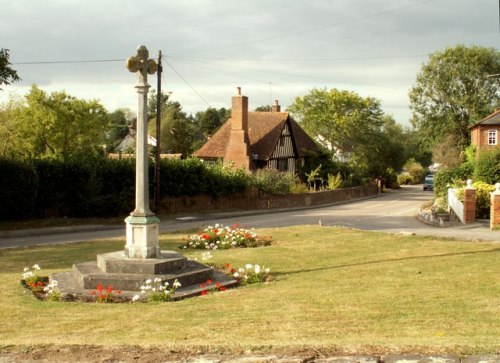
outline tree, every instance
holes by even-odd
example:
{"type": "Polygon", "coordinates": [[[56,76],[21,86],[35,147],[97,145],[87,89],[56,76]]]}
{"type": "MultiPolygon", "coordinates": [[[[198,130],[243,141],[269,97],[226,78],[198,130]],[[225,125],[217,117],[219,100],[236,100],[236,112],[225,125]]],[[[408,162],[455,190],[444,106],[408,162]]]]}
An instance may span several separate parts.
{"type": "Polygon", "coordinates": [[[383,123],[382,112],[379,101],[371,97],[363,98],[354,92],[337,90],[313,89],[309,94],[302,97],[297,97],[288,109],[308,134],[329,150],[333,151],[339,150],[346,154],[357,151],[360,146],[372,143],[378,134],[383,123]]]}
{"type": "MultiPolygon", "coordinates": [[[[12,83],[20,80],[20,78],[15,70],[11,68],[11,64],[9,61],[9,50],[1,48],[0,51],[0,86],[4,85],[2,84],[8,85],[12,83]]],[[[1,86],[0,90],[2,90],[1,86]]]]}
{"type": "Polygon", "coordinates": [[[76,98],[68,95],[64,92],[54,92],[48,95],[34,84],[25,98],[24,102],[16,104],[8,110],[11,118],[8,128],[15,133],[5,153],[23,158],[51,157],[60,159],[65,161],[75,157],[101,154],[103,149],[108,121],[107,113],[103,106],[94,100],[89,101],[76,98]]]}
{"type": "Polygon", "coordinates": [[[262,105],[258,107],[255,110],[255,112],[271,112],[271,110],[272,110],[270,105],[262,105]]]}
{"type": "Polygon", "coordinates": [[[220,113],[214,108],[209,107],[207,110],[203,111],[197,112],[195,116],[195,119],[201,132],[203,133],[205,137],[209,137],[215,133],[223,123],[220,116],[220,113]]]}
{"type": "Polygon", "coordinates": [[[112,152],[129,132],[129,129],[128,125],[132,123],[133,115],[131,111],[127,109],[119,109],[111,113],[108,113],[109,124],[109,128],[106,133],[106,146],[107,152],[112,152]]]}
{"type": "Polygon", "coordinates": [[[431,54],[427,63],[423,65],[409,94],[413,116],[411,121],[414,127],[421,131],[426,141],[431,148],[449,134],[454,135],[462,149],[470,143],[469,126],[488,115],[495,107],[500,105],[500,83],[498,78],[488,76],[500,73],[500,51],[495,49],[476,46],[467,47],[462,44],[431,54]]]}

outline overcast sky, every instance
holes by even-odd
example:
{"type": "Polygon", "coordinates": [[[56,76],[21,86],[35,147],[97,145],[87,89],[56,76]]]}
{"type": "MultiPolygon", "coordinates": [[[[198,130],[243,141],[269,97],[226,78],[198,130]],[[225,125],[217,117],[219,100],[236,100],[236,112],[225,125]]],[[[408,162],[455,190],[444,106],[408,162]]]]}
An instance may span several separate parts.
{"type": "MultiPolygon", "coordinates": [[[[0,102],[5,102],[10,92],[23,95],[34,82],[47,92],[64,90],[72,96],[88,99],[99,99],[109,112],[124,107],[137,111],[136,75],[127,71],[123,60],[135,54],[138,45],[145,45],[154,59],[162,49],[164,70],[162,88],[190,114],[210,107],[229,107],[237,86],[241,86],[243,94],[249,97],[250,110],[278,99],[285,109],[295,97],[305,95],[313,88],[335,88],[357,92],[364,97],[371,96],[380,100],[385,113],[393,115],[398,122],[407,125],[410,117],[408,94],[418,72],[430,53],[460,44],[500,48],[499,0],[191,0],[43,0],[0,0],[0,48],[10,49],[10,60],[22,80],[0,91],[0,102]]],[[[156,89],[156,75],[150,76],[149,83],[156,89]]]]}

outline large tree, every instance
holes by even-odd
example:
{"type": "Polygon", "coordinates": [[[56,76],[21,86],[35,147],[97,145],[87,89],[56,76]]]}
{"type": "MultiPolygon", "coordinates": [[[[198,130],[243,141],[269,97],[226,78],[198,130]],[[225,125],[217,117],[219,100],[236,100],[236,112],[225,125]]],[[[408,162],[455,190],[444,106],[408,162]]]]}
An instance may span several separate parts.
{"type": "Polygon", "coordinates": [[[108,118],[106,111],[100,103],[94,100],[89,101],[72,97],[63,92],[55,92],[49,95],[35,85],[33,85],[30,91],[25,97],[24,101],[12,103],[2,111],[8,113],[8,119],[0,116],[1,130],[10,132],[9,143],[5,149],[3,154],[22,158],[43,157],[52,157],[67,160],[76,157],[92,155],[102,153],[105,142],[105,131],[107,130],[108,118]]]}
{"type": "Polygon", "coordinates": [[[409,94],[413,116],[411,121],[414,127],[421,131],[429,147],[432,147],[443,140],[448,135],[453,135],[462,148],[470,143],[469,126],[482,119],[500,105],[500,79],[498,75],[500,71],[500,51],[493,48],[488,48],[477,46],[468,47],[463,45],[458,45],[431,54],[427,62],[422,67],[417,76],[416,82],[409,94]]]}
{"type": "Polygon", "coordinates": [[[1,48],[0,51],[0,90],[2,90],[1,86],[4,84],[7,85],[20,80],[20,78],[15,70],[11,68],[11,64],[9,61],[9,50],[1,48]]]}
{"type": "Polygon", "coordinates": [[[310,93],[304,96],[295,98],[294,102],[288,109],[296,120],[300,123],[304,130],[326,148],[333,151],[338,150],[344,153],[350,153],[363,144],[371,143],[384,123],[379,101],[371,97],[363,98],[354,92],[334,89],[313,89],[310,93]]]}

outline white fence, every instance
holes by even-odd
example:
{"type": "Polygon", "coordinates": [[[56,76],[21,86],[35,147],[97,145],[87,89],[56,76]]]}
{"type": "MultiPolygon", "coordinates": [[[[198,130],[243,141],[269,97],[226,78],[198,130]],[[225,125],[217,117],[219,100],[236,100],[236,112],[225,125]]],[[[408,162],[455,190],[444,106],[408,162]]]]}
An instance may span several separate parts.
{"type": "Polygon", "coordinates": [[[462,202],[456,197],[456,193],[457,189],[449,188],[448,191],[448,203],[449,207],[459,219],[462,223],[466,223],[464,221],[464,207],[462,202]]]}

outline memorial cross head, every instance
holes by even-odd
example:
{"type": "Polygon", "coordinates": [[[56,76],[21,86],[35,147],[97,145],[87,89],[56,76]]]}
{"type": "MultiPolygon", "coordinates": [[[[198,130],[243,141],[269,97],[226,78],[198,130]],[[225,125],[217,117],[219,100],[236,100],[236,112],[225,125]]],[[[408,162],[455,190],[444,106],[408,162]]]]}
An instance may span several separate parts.
{"type": "Polygon", "coordinates": [[[138,72],[139,80],[139,84],[137,85],[147,86],[147,74],[153,74],[157,72],[158,66],[156,62],[152,59],[148,59],[149,53],[145,46],[142,45],[137,48],[137,55],[130,57],[126,60],[126,66],[129,71],[134,73],[138,72]]]}

